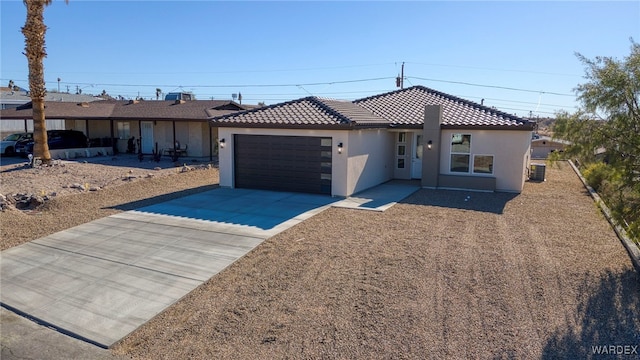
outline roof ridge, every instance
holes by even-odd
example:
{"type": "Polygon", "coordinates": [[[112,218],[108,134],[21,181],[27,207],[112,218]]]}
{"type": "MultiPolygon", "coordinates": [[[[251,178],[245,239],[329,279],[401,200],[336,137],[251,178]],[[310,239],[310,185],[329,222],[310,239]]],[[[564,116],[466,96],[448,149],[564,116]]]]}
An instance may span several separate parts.
{"type": "MultiPolygon", "coordinates": [[[[322,109],[339,118],[339,122],[344,124],[348,124],[352,123],[352,120],[351,120],[340,112],[324,102],[323,99],[320,98],[316,96],[309,96],[308,99],[321,107],[322,109]]],[[[332,99],[328,99],[326,100],[330,100],[332,99]]]]}
{"type": "Polygon", "coordinates": [[[296,103],[299,103],[305,100],[312,98],[314,96],[306,96],[308,97],[291,100],[284,102],[269,105],[261,107],[251,109],[247,109],[236,112],[229,114],[215,117],[218,119],[226,119],[235,117],[240,115],[247,114],[270,109],[274,109],[280,107],[296,103]]]}
{"type": "Polygon", "coordinates": [[[366,101],[403,92],[406,92],[416,90],[420,90],[440,96],[452,101],[460,103],[471,108],[486,112],[492,115],[499,116],[518,122],[527,123],[528,121],[515,115],[496,109],[462,98],[433,89],[422,85],[415,85],[408,88],[400,89],[355,100],[353,102],[357,104],[366,101]]]}

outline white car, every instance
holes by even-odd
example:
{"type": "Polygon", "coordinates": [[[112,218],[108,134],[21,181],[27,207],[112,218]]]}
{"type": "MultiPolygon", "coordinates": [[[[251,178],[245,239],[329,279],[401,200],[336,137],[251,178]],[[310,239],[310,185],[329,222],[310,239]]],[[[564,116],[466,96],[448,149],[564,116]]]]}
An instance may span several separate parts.
{"type": "Polygon", "coordinates": [[[11,156],[15,154],[15,145],[17,141],[24,139],[31,139],[34,135],[31,133],[15,133],[5,137],[0,143],[0,154],[7,156],[11,156]]]}

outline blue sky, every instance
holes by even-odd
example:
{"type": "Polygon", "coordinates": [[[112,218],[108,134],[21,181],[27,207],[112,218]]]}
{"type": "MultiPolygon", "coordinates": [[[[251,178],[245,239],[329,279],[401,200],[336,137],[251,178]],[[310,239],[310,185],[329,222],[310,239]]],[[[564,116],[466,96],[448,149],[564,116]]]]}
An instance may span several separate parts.
{"type": "MultiPolygon", "coordinates": [[[[478,102],[521,116],[551,116],[559,109],[573,111],[577,105],[573,89],[584,80],[584,67],[574,54],[578,52],[588,57],[611,56],[621,59],[630,54],[630,36],[640,42],[640,1],[616,2],[500,1],[445,2],[425,1],[399,2],[357,1],[353,2],[263,1],[117,1],[55,0],[45,11],[47,55],[45,62],[47,89],[57,90],[59,77],[61,91],[83,89],[83,93],[99,93],[105,90],[112,96],[155,98],[155,88],[165,91],[193,91],[198,99],[231,99],[231,94],[241,92],[245,103],[276,103],[311,95],[350,100],[396,89],[395,79],[405,61],[405,86],[420,85],[478,102]]],[[[22,1],[0,0],[1,39],[0,80],[5,87],[10,79],[20,86],[28,88],[28,71],[21,28],[24,24],[26,11],[22,1]]]]}

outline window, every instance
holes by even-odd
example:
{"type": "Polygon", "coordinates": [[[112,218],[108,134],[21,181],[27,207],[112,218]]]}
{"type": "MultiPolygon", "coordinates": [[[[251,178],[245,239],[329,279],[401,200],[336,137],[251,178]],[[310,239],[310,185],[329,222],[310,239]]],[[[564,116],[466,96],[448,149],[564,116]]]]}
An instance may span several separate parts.
{"type": "Polygon", "coordinates": [[[468,173],[469,171],[469,162],[470,156],[468,155],[452,154],[451,157],[451,172],[461,172],[468,173]]]}
{"type": "Polygon", "coordinates": [[[321,146],[324,147],[331,147],[332,145],[332,139],[330,138],[322,138],[321,141],[321,146]]]}
{"type": "Polygon", "coordinates": [[[130,123],[128,122],[117,122],[117,126],[118,138],[121,139],[129,139],[130,137],[130,123]]]}
{"type": "Polygon", "coordinates": [[[416,149],[415,158],[418,159],[422,159],[423,153],[423,146],[422,135],[417,135],[416,138],[416,149]]]}
{"type": "Polygon", "coordinates": [[[473,164],[473,173],[482,174],[493,174],[493,155],[474,155],[473,164]]]}
{"type": "Polygon", "coordinates": [[[451,141],[451,155],[450,172],[461,172],[468,173],[470,168],[471,134],[453,134],[451,141]]]}
{"type": "Polygon", "coordinates": [[[396,169],[405,169],[405,160],[408,156],[407,151],[407,132],[398,132],[396,140],[396,169]]]}
{"type": "Polygon", "coordinates": [[[450,172],[462,173],[485,174],[493,174],[494,155],[479,154],[472,154],[471,138],[471,134],[453,134],[451,140],[450,172]]]}

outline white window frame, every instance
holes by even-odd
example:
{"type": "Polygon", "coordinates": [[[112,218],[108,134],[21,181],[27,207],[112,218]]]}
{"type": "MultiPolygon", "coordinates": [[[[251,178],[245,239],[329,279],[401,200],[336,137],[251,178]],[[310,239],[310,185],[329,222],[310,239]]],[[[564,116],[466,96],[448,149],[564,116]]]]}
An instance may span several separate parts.
{"type": "Polygon", "coordinates": [[[468,133],[452,133],[449,142],[450,147],[449,166],[449,173],[469,174],[472,170],[472,147],[473,139],[472,134],[468,133]],[[469,136],[469,152],[453,152],[453,137],[457,135],[463,136],[469,136]],[[469,156],[468,171],[454,171],[452,167],[453,163],[453,155],[458,155],[469,156]]]}
{"type": "Polygon", "coordinates": [[[118,136],[119,140],[120,139],[128,140],[130,138],[131,134],[131,126],[130,122],[126,121],[117,121],[116,124],[116,129],[118,136]],[[121,126],[122,124],[122,128],[121,130],[121,126]]]}
{"type": "Polygon", "coordinates": [[[407,132],[399,132],[396,137],[396,141],[395,158],[396,158],[395,165],[396,169],[402,170],[407,168],[407,153],[408,149],[407,138],[407,132]],[[404,147],[404,154],[400,155],[399,152],[400,147],[404,147]],[[402,167],[400,167],[400,163],[402,163],[402,167]]]}
{"type": "Polygon", "coordinates": [[[472,165],[470,169],[471,171],[474,175],[493,175],[495,170],[494,171],[495,165],[494,167],[495,159],[495,155],[491,154],[472,154],[472,165]],[[491,157],[492,159],[490,168],[491,172],[476,172],[475,169],[475,165],[476,157],[478,157],[479,156],[484,156],[491,157]]]}

